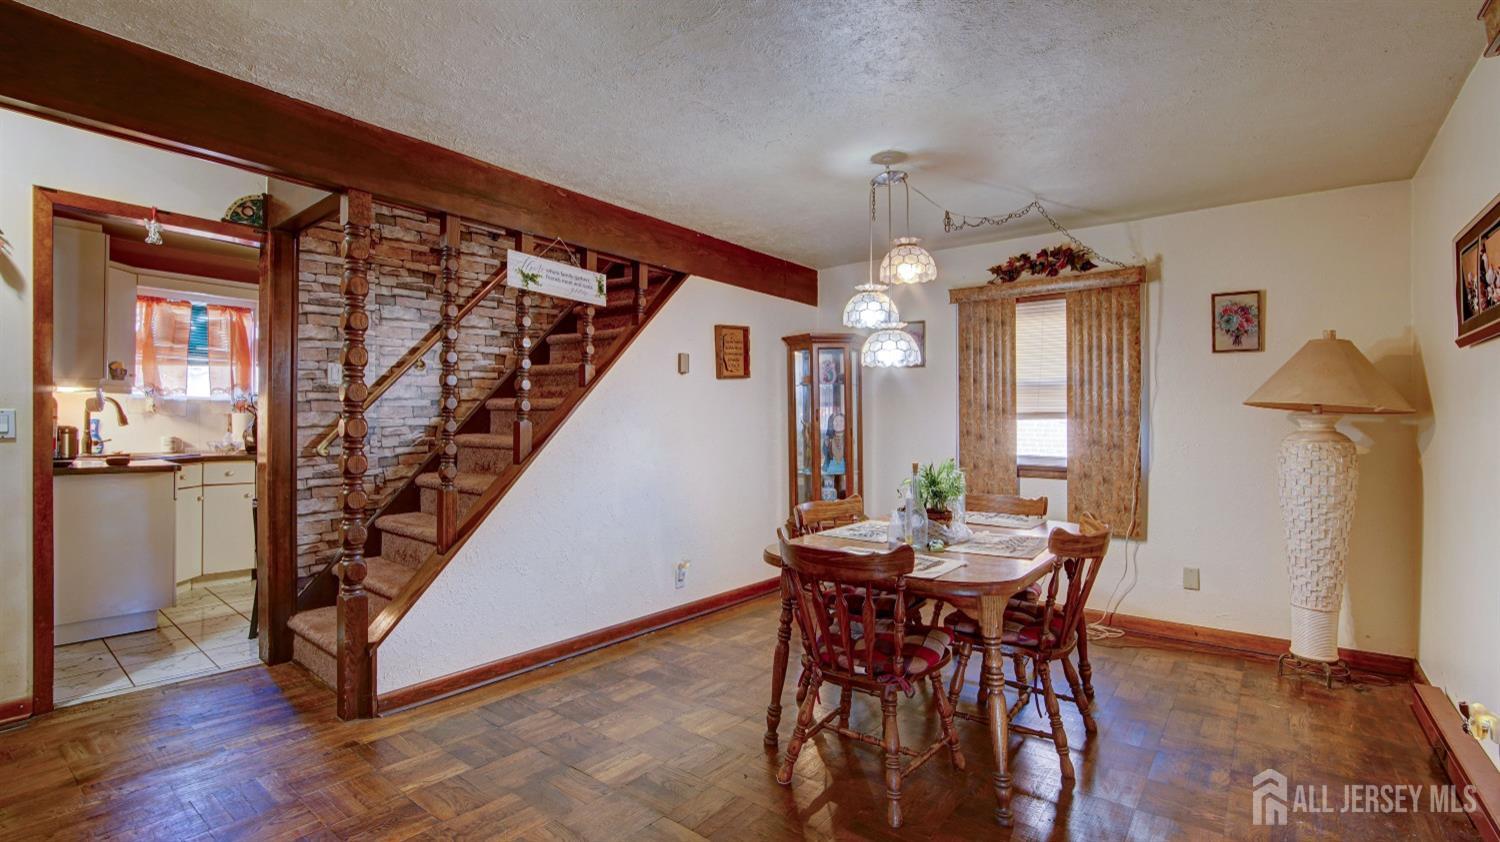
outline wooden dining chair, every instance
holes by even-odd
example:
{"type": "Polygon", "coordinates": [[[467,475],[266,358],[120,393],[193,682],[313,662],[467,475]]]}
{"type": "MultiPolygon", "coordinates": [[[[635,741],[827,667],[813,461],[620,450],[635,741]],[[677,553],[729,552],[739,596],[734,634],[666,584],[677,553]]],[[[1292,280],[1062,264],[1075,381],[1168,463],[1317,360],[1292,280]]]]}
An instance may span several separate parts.
{"type": "Polygon", "coordinates": [[[946,746],[955,767],[963,770],[965,763],[953,725],[952,711],[942,690],[941,669],[949,662],[951,637],[943,628],[907,625],[905,614],[905,578],[914,568],[915,554],[909,545],[879,554],[857,554],[791,544],[780,534],[782,558],[792,580],[795,618],[803,643],[803,669],[809,677],[809,691],[800,704],[795,730],[776,780],[785,786],[791,783],[797,758],[806,741],[825,729],[883,749],[889,826],[898,829],[902,824],[902,780],[946,746]],[[931,681],[941,737],[920,751],[901,746],[897,717],[899,700],[923,681],[931,681]],[[883,716],[881,737],[850,730],[838,709],[813,722],[820,687],[825,683],[879,698],[883,716]],[[867,595],[891,594],[895,615],[889,619],[877,618],[874,599],[860,599],[861,611],[852,613],[850,596],[857,591],[867,595]]]}
{"type": "MultiPolygon", "coordinates": [[[[1044,697],[1052,733],[1011,724],[1012,731],[1052,739],[1058,751],[1063,777],[1070,780],[1075,777],[1058,700],[1070,701],[1079,709],[1087,734],[1096,732],[1090,701],[1070,657],[1087,636],[1082,614],[1110,542],[1110,527],[1086,513],[1080,519],[1080,534],[1054,528],[1047,543],[1054,560],[1041,603],[1007,607],[1002,642],[1012,655],[1017,674],[1016,680],[1005,683],[1021,691],[1011,715],[1024,705],[1034,686],[1026,680],[1025,662],[1029,660],[1044,697]],[[1060,662],[1072,695],[1058,695],[1053,686],[1051,663],[1060,662]]],[[[954,686],[961,693],[964,681],[963,668],[974,647],[982,644],[977,623],[957,610],[945,622],[960,652],[954,686]]],[[[955,705],[958,693],[950,691],[950,705],[955,705]]]]}
{"type": "Polygon", "coordinates": [[[857,494],[841,500],[829,501],[818,500],[803,502],[795,508],[790,526],[792,537],[796,537],[861,522],[868,519],[864,511],[862,497],[857,494]]]}
{"type": "Polygon", "coordinates": [[[1012,515],[1035,517],[1045,517],[1048,510],[1048,498],[1044,496],[1035,498],[1028,498],[1015,495],[975,493],[970,493],[965,495],[965,508],[969,511],[978,511],[1012,515]]]}

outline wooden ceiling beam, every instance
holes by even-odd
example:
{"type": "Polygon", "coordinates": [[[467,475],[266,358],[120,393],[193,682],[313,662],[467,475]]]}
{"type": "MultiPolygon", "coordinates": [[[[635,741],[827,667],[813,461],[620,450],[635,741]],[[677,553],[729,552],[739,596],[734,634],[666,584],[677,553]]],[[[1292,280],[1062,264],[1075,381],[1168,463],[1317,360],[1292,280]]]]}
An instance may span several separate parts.
{"type": "Polygon", "coordinates": [[[817,302],[817,271],[587,196],[311,104],[7,0],[0,0],[0,105],[69,124],[335,191],[360,190],[394,204],[417,207],[534,233],[804,303],[817,302]]]}

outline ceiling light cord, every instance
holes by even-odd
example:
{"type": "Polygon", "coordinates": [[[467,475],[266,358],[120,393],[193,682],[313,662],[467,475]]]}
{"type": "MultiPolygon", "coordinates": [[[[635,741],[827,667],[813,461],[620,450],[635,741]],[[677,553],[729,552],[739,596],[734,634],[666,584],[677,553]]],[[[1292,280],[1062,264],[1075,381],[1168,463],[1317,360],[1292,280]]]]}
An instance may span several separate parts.
{"type": "MultiPolygon", "coordinates": [[[[954,213],[916,187],[911,185],[907,179],[908,188],[943,212],[944,232],[951,233],[969,228],[978,228],[988,226],[1000,227],[1036,211],[1049,223],[1052,228],[1070,241],[1075,247],[1092,255],[1099,262],[1122,268],[1130,264],[1104,256],[1083,243],[1068,229],[1056,221],[1048,212],[1040,200],[1034,200],[1025,206],[1000,216],[972,216],[954,213]]],[[[909,224],[909,196],[908,192],[908,228],[909,224]]]]}

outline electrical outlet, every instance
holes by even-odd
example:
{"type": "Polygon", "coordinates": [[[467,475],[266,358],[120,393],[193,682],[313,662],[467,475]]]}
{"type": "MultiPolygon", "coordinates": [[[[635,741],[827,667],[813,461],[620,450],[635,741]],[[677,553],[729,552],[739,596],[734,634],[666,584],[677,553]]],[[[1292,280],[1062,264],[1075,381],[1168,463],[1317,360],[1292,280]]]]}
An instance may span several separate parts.
{"type": "Polygon", "coordinates": [[[336,362],[329,362],[327,365],[327,375],[329,384],[335,386],[341,385],[343,373],[341,364],[336,362]]]}
{"type": "Polygon", "coordinates": [[[680,562],[676,566],[674,583],[675,589],[681,589],[685,588],[687,573],[690,566],[691,562],[685,560],[680,562]]]}
{"type": "Polygon", "coordinates": [[[16,409],[0,409],[0,441],[16,441],[18,435],[16,409]]]}
{"type": "Polygon", "coordinates": [[[1200,568],[1185,567],[1183,570],[1183,588],[1189,590],[1200,590],[1200,568]]]}

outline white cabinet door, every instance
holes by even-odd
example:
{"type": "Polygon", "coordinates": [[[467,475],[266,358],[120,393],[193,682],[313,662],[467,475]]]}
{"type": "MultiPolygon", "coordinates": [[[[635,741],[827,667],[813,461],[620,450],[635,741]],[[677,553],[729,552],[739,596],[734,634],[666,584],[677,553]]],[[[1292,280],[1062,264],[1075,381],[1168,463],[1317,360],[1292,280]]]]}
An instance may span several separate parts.
{"type": "Polygon", "coordinates": [[[203,574],[251,570],[255,565],[251,504],[254,493],[254,485],[230,485],[205,486],[201,490],[203,498],[202,540],[203,574]]]}
{"type": "Polygon", "coordinates": [[[106,273],[104,329],[105,388],[110,391],[129,392],[135,380],[135,332],[137,285],[137,274],[111,265],[106,273]],[[115,380],[110,377],[110,366],[118,362],[126,372],[123,379],[115,380]]]}
{"type": "Polygon", "coordinates": [[[176,582],[181,583],[203,575],[202,541],[203,537],[203,496],[201,487],[177,487],[175,509],[176,524],[175,575],[176,582]]]}
{"type": "Polygon", "coordinates": [[[54,225],[53,274],[54,315],[53,350],[53,375],[56,385],[95,387],[104,376],[104,324],[106,269],[108,258],[108,238],[98,225],[57,218],[54,225]]]}

